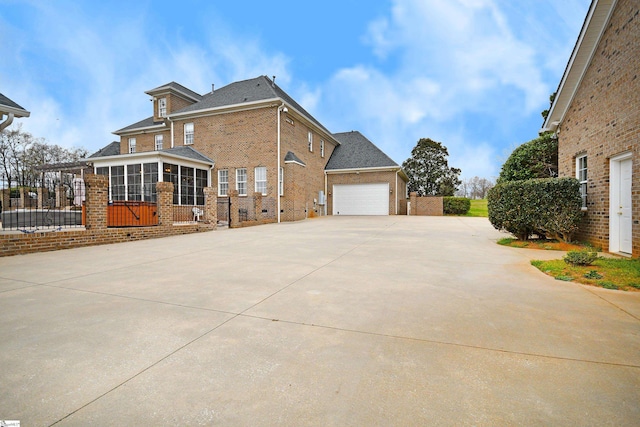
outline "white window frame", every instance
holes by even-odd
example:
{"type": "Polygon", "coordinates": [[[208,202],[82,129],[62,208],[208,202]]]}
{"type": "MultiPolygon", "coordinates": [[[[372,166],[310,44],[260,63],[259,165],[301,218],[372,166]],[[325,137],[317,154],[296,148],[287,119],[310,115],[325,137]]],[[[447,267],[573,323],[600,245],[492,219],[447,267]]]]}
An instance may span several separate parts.
{"type": "Polygon", "coordinates": [[[254,170],[255,192],[260,193],[265,196],[267,195],[267,167],[256,167],[254,170]]]}
{"type": "Polygon", "coordinates": [[[158,105],[157,103],[158,109],[158,117],[162,117],[162,118],[166,117],[166,107],[167,103],[166,102],[166,98],[163,97],[158,99],[158,105]]]}
{"type": "Polygon", "coordinates": [[[236,188],[239,196],[247,196],[247,168],[237,168],[236,171],[236,188]]]}
{"type": "Polygon", "coordinates": [[[129,138],[128,141],[128,153],[135,153],[136,151],[136,138],[129,138]]]}
{"type": "Polygon", "coordinates": [[[184,126],[184,145],[193,145],[194,141],[194,124],[195,123],[191,122],[189,123],[185,123],[184,126]]]}
{"type": "Polygon", "coordinates": [[[582,209],[587,209],[587,199],[588,177],[588,163],[587,154],[576,157],[576,178],[580,184],[580,192],[582,199],[582,209]]]}
{"type": "Polygon", "coordinates": [[[162,134],[156,134],[154,140],[154,145],[155,151],[159,151],[163,149],[163,139],[164,139],[162,134]]]}
{"type": "Polygon", "coordinates": [[[324,140],[321,140],[320,143],[320,153],[322,158],[326,157],[325,156],[325,144],[324,140]]]}
{"type": "Polygon", "coordinates": [[[282,167],[280,167],[279,172],[279,186],[278,184],[279,190],[279,196],[283,196],[284,194],[284,168],[282,167]]]}
{"type": "Polygon", "coordinates": [[[313,134],[311,130],[308,130],[308,147],[310,152],[313,152],[313,134]]]}
{"type": "Polygon", "coordinates": [[[228,170],[226,169],[220,169],[222,170],[218,170],[218,195],[221,196],[228,196],[229,180],[228,170]]]}

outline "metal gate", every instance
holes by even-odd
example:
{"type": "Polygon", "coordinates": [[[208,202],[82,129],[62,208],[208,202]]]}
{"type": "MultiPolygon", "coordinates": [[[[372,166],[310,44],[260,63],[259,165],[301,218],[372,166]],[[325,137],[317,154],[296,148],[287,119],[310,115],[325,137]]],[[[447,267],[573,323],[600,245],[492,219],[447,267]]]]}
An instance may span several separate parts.
{"type": "Polygon", "coordinates": [[[223,225],[231,226],[230,210],[231,204],[231,197],[217,197],[217,224],[222,226],[223,225]]]}

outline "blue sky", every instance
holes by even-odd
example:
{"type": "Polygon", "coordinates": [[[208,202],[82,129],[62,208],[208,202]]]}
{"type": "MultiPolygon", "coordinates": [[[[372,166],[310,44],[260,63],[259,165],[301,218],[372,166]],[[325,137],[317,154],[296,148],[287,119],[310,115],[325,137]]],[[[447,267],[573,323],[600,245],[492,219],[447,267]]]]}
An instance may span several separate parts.
{"type": "Polygon", "coordinates": [[[591,0],[410,0],[238,1],[65,1],[0,1],[0,91],[32,113],[30,118],[16,120],[25,130],[52,143],[70,147],[84,147],[93,152],[117,138],[111,132],[151,115],[152,109],[145,91],[174,80],[201,94],[238,80],[264,75],[277,76],[277,83],[333,132],[359,130],[400,164],[406,159],[419,138],[426,137],[442,142],[450,150],[449,165],[461,168],[463,177],[496,177],[504,160],[517,145],[536,137],[542,122],[540,112],[548,106],[548,97],[557,87],[587,12],[591,0]]]}

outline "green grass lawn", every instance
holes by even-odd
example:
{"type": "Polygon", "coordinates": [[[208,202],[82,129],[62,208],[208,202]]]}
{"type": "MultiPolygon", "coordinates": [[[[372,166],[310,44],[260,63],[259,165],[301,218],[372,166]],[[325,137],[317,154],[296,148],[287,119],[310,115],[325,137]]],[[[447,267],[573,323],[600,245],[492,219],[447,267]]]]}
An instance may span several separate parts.
{"type": "Polygon", "coordinates": [[[469,211],[465,216],[472,217],[488,217],[487,199],[481,199],[477,200],[473,199],[469,201],[471,205],[469,211]]]}
{"type": "Polygon", "coordinates": [[[576,266],[568,264],[563,259],[547,261],[534,260],[530,263],[543,272],[559,280],[568,281],[573,281],[585,284],[602,287],[610,289],[631,290],[640,290],[640,260],[636,259],[605,258],[600,257],[589,266],[576,266]]]}

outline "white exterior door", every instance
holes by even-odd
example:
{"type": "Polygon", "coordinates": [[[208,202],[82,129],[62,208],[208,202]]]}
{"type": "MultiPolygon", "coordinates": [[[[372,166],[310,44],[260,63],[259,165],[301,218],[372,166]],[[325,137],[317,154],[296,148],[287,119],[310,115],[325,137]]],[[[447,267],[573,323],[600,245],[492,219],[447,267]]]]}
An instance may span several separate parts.
{"type": "Polygon", "coordinates": [[[612,159],[610,167],[611,175],[610,214],[610,251],[615,252],[632,253],[632,205],[631,201],[632,181],[632,159],[628,157],[620,159],[612,159]]]}
{"type": "Polygon", "coordinates": [[[375,183],[373,184],[334,185],[332,190],[333,194],[333,198],[332,215],[389,215],[389,183],[375,183]]]}

